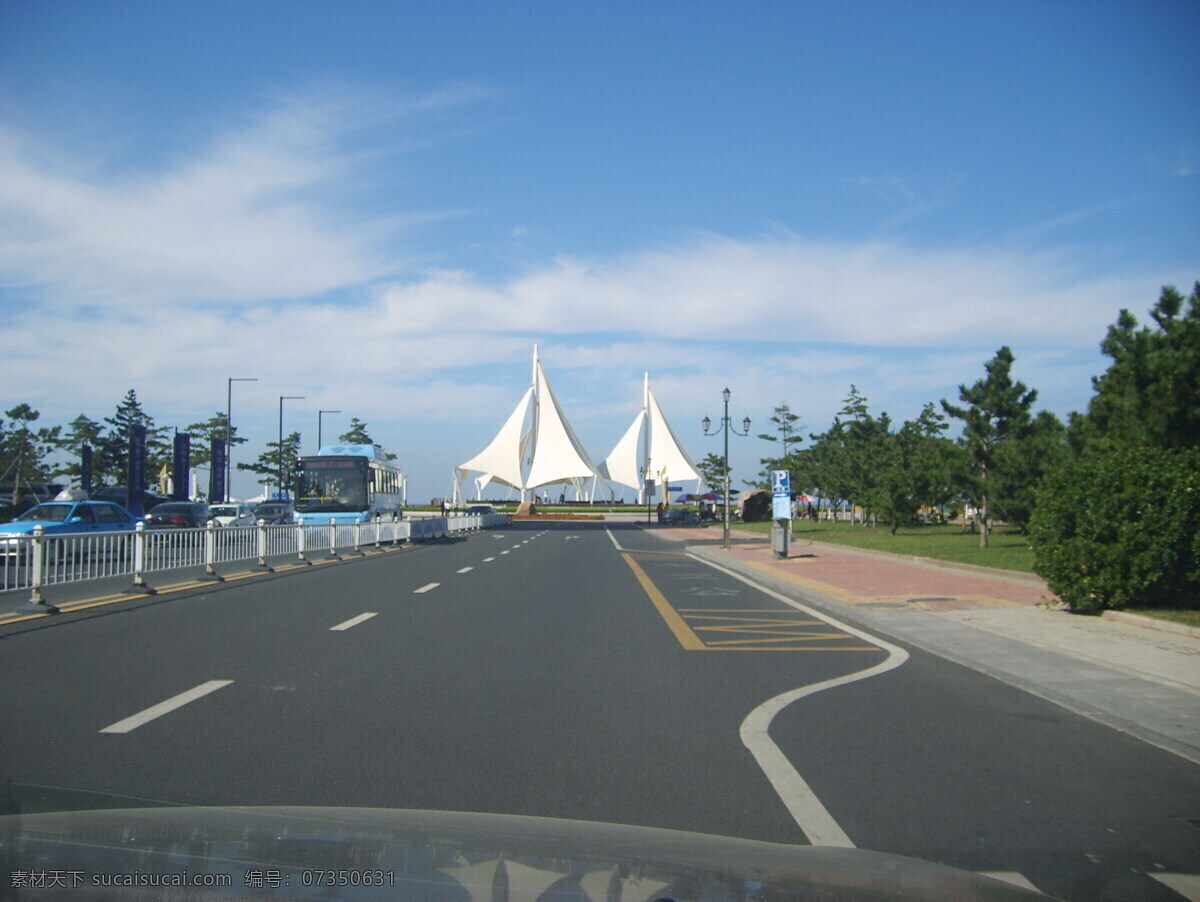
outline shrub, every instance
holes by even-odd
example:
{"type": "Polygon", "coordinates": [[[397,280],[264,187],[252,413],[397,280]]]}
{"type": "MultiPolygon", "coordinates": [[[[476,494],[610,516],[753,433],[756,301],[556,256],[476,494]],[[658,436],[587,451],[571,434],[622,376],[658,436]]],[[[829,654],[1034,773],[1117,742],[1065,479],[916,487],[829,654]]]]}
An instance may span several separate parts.
{"type": "Polygon", "coordinates": [[[1074,610],[1090,612],[1129,607],[1200,607],[1200,450],[1193,448],[1178,450],[1139,448],[1085,455],[1050,475],[1040,490],[1030,529],[1036,569],[1055,593],[1074,610]]]}

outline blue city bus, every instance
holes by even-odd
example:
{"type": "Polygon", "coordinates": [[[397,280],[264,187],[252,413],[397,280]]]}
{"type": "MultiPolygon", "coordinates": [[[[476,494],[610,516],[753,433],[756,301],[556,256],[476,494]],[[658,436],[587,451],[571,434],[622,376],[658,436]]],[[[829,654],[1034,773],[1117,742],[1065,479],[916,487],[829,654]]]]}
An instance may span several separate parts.
{"type": "Polygon", "coordinates": [[[402,516],[405,499],[405,478],[400,466],[389,460],[379,445],[334,445],[322,447],[316,456],[301,457],[298,468],[295,507],[297,518],[304,523],[314,524],[365,522],[380,517],[402,516]]]}

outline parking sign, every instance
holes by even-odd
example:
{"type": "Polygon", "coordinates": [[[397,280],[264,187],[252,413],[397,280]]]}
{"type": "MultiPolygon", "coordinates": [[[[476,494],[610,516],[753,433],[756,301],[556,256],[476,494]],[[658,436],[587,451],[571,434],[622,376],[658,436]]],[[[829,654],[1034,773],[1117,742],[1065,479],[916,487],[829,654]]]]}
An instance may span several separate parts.
{"type": "Polygon", "coordinates": [[[777,496],[784,495],[790,497],[790,471],[782,470],[774,470],[772,473],[772,495],[777,496]]]}

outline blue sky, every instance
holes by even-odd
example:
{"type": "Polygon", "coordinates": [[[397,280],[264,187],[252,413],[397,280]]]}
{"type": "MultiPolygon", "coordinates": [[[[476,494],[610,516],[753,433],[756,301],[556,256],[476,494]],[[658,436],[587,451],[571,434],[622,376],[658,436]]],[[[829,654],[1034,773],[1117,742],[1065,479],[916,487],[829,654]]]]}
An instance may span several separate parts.
{"type": "MultiPolygon", "coordinates": [[[[698,426],[731,388],[733,417],[762,425],[782,400],[815,432],[826,428],[852,384],[899,422],[975,380],[1001,344],[1014,348],[1017,375],[1060,415],[1086,406],[1104,332],[1123,306],[1143,318],[1165,283],[1188,289],[1200,275],[1200,71],[1194,49],[1200,6],[1193,2],[476,2],[142,2],[3,0],[0,11],[0,368],[8,405],[28,400],[52,423],[108,415],[131,387],[160,425],[187,425],[224,408],[227,376],[258,378],[234,387],[234,420],[257,452],[277,434],[279,395],[305,395],[287,403],[284,426],[315,446],[318,409],[333,433],[357,415],[408,469],[413,500],[443,494],[452,467],[484,446],[526,387],[534,342],[573,424],[596,461],[608,454],[639,406],[644,371],[694,459],[720,448],[698,426]]],[[[734,440],[734,480],[756,473],[766,442],[734,440]]]]}

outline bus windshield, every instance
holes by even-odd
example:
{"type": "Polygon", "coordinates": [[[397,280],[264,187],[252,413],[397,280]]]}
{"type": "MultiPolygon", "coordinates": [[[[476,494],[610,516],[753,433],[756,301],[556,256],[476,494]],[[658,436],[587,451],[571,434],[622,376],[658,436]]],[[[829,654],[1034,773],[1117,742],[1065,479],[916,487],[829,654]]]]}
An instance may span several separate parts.
{"type": "Polygon", "coordinates": [[[350,512],[365,511],[369,508],[365,468],[361,462],[353,460],[304,461],[298,485],[296,511],[302,513],[325,512],[350,512]]]}

